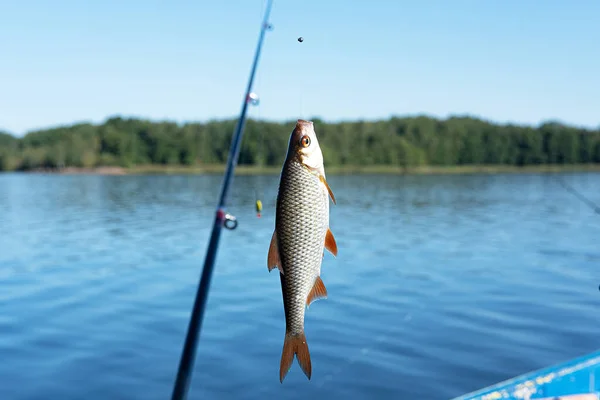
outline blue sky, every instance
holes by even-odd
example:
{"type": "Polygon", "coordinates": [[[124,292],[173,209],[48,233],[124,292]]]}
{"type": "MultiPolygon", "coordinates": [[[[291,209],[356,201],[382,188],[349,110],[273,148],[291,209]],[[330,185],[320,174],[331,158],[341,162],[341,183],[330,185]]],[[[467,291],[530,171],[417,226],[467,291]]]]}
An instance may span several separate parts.
{"type": "MultiPolygon", "coordinates": [[[[495,121],[535,124],[548,119],[597,128],[600,124],[600,2],[595,0],[427,0],[415,1],[391,0],[275,0],[270,20],[275,29],[267,34],[254,88],[262,98],[260,106],[251,109],[250,116],[276,120],[317,117],[328,121],[387,118],[391,115],[427,114],[443,118],[451,114],[468,114],[495,121]]],[[[185,122],[238,116],[257,40],[265,0],[176,1],[132,0],[74,1],[0,1],[0,129],[19,135],[34,129],[84,121],[101,122],[113,114],[185,122]]]]}

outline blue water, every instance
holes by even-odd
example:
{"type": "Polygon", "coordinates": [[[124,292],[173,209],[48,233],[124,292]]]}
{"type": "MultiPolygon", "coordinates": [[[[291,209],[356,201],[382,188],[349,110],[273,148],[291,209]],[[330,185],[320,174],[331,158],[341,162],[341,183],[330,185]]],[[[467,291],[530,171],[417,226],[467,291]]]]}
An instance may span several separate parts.
{"type": "MultiPolygon", "coordinates": [[[[314,303],[307,312],[306,333],[312,357],[313,375],[309,382],[295,363],[282,385],[277,374],[285,331],[279,277],[267,271],[266,255],[274,224],[274,206],[278,176],[236,177],[229,209],[240,220],[237,230],[223,232],[189,398],[264,398],[309,399],[408,398],[445,399],[600,348],[600,216],[562,187],[549,175],[429,176],[329,176],[329,182],[338,202],[331,209],[331,227],[339,247],[338,258],[326,253],[321,274],[330,298],[314,303]],[[259,220],[254,213],[254,190],[263,191],[264,215],[259,220]]],[[[214,213],[221,176],[71,176],[0,174],[0,399],[167,399],[170,395],[214,213]]],[[[600,204],[600,174],[563,174],[565,181],[600,204]]]]}

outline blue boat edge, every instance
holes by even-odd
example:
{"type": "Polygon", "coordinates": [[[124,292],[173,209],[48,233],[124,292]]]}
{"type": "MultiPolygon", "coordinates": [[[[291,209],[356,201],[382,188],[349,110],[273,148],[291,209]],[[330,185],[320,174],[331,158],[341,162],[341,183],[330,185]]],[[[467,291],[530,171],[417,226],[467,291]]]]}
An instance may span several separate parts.
{"type": "Polygon", "coordinates": [[[532,371],[452,399],[453,400],[494,400],[498,399],[531,400],[553,399],[576,400],[600,400],[600,350],[544,368],[532,371]]]}

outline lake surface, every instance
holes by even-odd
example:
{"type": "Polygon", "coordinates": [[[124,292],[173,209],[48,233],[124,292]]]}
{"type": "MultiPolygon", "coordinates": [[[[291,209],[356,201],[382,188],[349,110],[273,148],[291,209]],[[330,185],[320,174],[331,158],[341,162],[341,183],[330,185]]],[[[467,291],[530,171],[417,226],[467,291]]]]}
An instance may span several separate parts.
{"type": "MultiPolygon", "coordinates": [[[[308,381],[295,361],[283,384],[279,382],[279,365],[285,329],[280,284],[275,271],[268,273],[265,259],[273,229],[277,176],[236,176],[228,211],[240,220],[237,230],[223,231],[189,398],[310,399],[406,398],[445,399],[600,348],[600,216],[558,184],[551,174],[457,176],[329,176],[329,182],[338,202],[331,206],[331,227],[339,248],[338,258],[326,253],[321,274],[330,298],[315,302],[306,313],[306,333],[313,364],[312,380],[308,381]],[[255,190],[263,193],[264,215],[259,220],[254,213],[255,190]]],[[[0,399],[169,399],[212,223],[222,176],[71,176],[3,174],[0,183],[0,399]]],[[[560,174],[563,180],[600,204],[600,174],[560,174]]]]}

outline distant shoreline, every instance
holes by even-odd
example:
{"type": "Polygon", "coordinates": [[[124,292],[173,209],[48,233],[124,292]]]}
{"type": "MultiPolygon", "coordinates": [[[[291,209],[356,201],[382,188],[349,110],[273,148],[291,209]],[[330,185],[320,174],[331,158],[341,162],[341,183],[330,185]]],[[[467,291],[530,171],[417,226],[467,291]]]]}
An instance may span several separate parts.
{"type": "MultiPolygon", "coordinates": [[[[326,173],[330,175],[371,174],[414,175],[478,174],[527,173],[595,172],[600,172],[600,164],[575,164],[549,165],[532,165],[520,167],[505,165],[473,165],[451,166],[427,166],[408,168],[404,168],[396,166],[377,165],[367,166],[338,166],[326,167],[326,173]]],[[[24,171],[22,173],[73,175],[138,175],[159,174],[163,175],[186,174],[219,174],[225,172],[225,165],[186,166],[176,165],[144,165],[126,168],[120,167],[110,167],[80,168],[70,167],[62,169],[39,169],[24,171]]],[[[238,165],[236,169],[236,175],[268,175],[280,173],[281,167],[269,167],[238,165]]]]}

